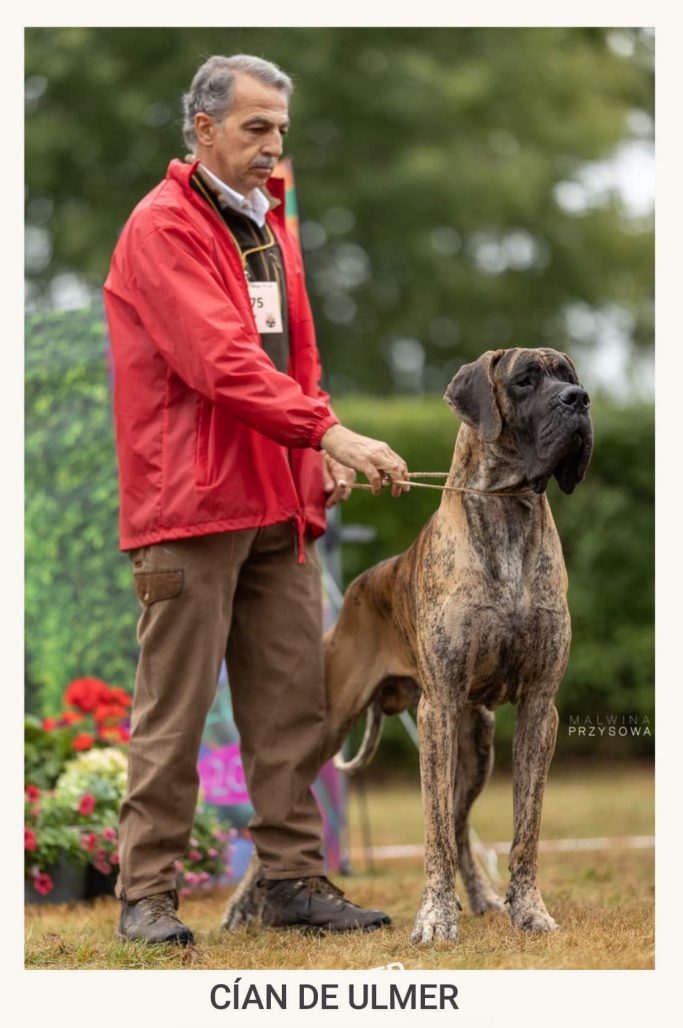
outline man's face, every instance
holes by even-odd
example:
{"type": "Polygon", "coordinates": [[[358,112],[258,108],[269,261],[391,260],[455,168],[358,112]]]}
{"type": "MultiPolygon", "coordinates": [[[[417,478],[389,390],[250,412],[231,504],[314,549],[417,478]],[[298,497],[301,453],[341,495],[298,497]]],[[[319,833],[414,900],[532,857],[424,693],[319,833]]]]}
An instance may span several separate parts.
{"type": "Polygon", "coordinates": [[[232,107],[221,124],[201,112],[195,116],[195,129],[198,141],[196,155],[202,163],[228,185],[244,195],[259,186],[264,186],[282,152],[283,138],[289,128],[288,99],[284,93],[246,74],[239,74],[235,78],[232,107]]]}

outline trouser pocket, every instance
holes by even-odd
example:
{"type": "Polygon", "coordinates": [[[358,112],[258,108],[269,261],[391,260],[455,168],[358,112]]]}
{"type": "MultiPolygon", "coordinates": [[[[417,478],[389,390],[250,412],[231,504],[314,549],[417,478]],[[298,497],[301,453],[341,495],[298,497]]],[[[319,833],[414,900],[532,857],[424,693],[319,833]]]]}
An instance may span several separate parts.
{"type": "Polygon", "coordinates": [[[172,599],[181,593],[183,586],[183,571],[179,570],[139,571],[134,571],[134,586],[139,602],[145,606],[164,600],[172,599]]]}

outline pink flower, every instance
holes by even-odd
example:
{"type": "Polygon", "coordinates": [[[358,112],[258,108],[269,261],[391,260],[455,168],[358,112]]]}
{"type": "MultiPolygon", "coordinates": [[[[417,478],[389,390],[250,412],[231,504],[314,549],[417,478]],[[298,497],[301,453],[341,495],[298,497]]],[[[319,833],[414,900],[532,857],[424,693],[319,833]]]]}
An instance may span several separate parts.
{"type": "Polygon", "coordinates": [[[219,852],[214,848],[210,848],[207,852],[207,854],[209,858],[213,859],[219,856],[219,852]]]}
{"type": "Polygon", "coordinates": [[[117,831],[112,827],[106,826],[102,832],[102,836],[105,840],[113,842],[117,841],[117,831]]]}
{"type": "Polygon", "coordinates": [[[109,860],[112,865],[116,866],[119,862],[119,860],[118,853],[114,852],[109,855],[109,860]]]}
{"type": "Polygon", "coordinates": [[[184,898],[188,897],[191,893],[191,892],[190,888],[184,887],[180,889],[179,894],[180,898],[184,898]]]}
{"type": "Polygon", "coordinates": [[[92,814],[95,808],[96,800],[94,796],[90,793],[85,793],[81,798],[78,808],[78,813],[84,816],[88,816],[92,814]]]}
{"type": "Polygon", "coordinates": [[[199,877],[197,873],[192,871],[187,871],[185,874],[185,880],[189,883],[195,883],[199,881],[199,877]]]}
{"type": "Polygon", "coordinates": [[[41,793],[40,789],[32,784],[27,784],[25,789],[26,795],[29,801],[33,803],[37,801],[40,797],[41,793]]]}
{"type": "Polygon", "coordinates": [[[199,850],[195,849],[191,849],[188,853],[188,858],[193,861],[197,862],[202,860],[202,854],[199,850]]]}
{"type": "Polygon", "coordinates": [[[24,830],[25,836],[25,850],[31,852],[37,850],[37,839],[35,833],[31,830],[25,826],[24,830]]]}
{"type": "Polygon", "coordinates": [[[37,872],[32,876],[32,884],[35,891],[42,895],[46,895],[53,889],[54,884],[51,878],[47,873],[37,872]]]}
{"type": "Polygon", "coordinates": [[[199,843],[197,839],[193,837],[191,837],[190,842],[190,846],[195,849],[199,848],[199,843]]]}
{"type": "Polygon", "coordinates": [[[178,874],[182,872],[184,867],[183,862],[179,860],[175,860],[174,863],[174,868],[178,874]]]}
{"type": "Polygon", "coordinates": [[[94,851],[97,847],[98,843],[98,837],[96,833],[92,832],[90,833],[82,833],[80,840],[80,844],[82,847],[90,852],[94,851]]]}

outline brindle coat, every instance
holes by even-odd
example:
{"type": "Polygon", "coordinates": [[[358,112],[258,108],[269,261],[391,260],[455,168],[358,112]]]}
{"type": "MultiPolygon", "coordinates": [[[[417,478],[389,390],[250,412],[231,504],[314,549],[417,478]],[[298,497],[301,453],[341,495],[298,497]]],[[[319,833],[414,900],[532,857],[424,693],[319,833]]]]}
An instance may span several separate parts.
{"type": "MultiPolygon", "coordinates": [[[[556,350],[493,350],[458,371],[444,397],[462,419],[447,485],[464,491],[445,491],[440,506],[409,549],[361,574],[347,590],[339,619],[325,639],[328,704],[328,736],[323,759],[334,755],[355,719],[374,702],[387,711],[405,708],[419,688],[417,712],[425,835],[425,888],[410,941],[457,940],[459,903],[455,891],[456,870],[460,870],[473,912],[503,909],[503,902],[477,867],[469,843],[469,811],[488,779],[493,759],[494,707],[508,701],[519,707],[513,746],[514,837],[509,862],[511,878],[505,902],[514,926],[531,931],[552,931],[557,927],[544,904],[536,882],[538,842],[544,786],[555,743],[558,719],[554,699],[567,663],[571,632],[566,596],[567,579],[560,542],[544,490],[553,473],[564,492],[571,492],[585,474],[593,444],[587,393],[580,387],[572,361],[556,350]]],[[[258,909],[257,862],[229,904],[223,923],[228,928],[249,919],[258,909]]]]}

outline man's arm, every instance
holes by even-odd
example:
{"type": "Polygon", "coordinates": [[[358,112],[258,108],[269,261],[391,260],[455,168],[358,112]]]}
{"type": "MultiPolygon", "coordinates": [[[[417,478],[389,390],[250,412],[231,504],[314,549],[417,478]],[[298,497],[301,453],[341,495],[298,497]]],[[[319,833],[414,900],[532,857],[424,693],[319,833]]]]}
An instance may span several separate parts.
{"type": "MultiPolygon", "coordinates": [[[[136,242],[134,273],[129,284],[137,313],[149,335],[172,369],[194,390],[228,409],[233,416],[285,446],[322,448],[337,462],[366,474],[375,494],[381,490],[384,473],[403,480],[407,474],[406,463],[384,443],[342,428],[327,402],[327,394],[321,391],[316,398],[308,397],[290,376],[280,373],[259,345],[243,330],[242,315],[228,297],[215,265],[209,245],[200,235],[170,221],[157,226],[136,242]]],[[[391,486],[394,497],[407,490],[407,486],[391,486]]]]}
{"type": "Polygon", "coordinates": [[[129,285],[137,313],[155,345],[175,372],[194,390],[230,411],[233,416],[285,446],[318,448],[323,434],[337,419],[323,398],[306,396],[297,382],[278,371],[260,346],[245,332],[241,313],[231,301],[215,267],[215,260],[208,244],[200,235],[169,221],[155,227],[136,242],[134,272],[129,285]]]}

